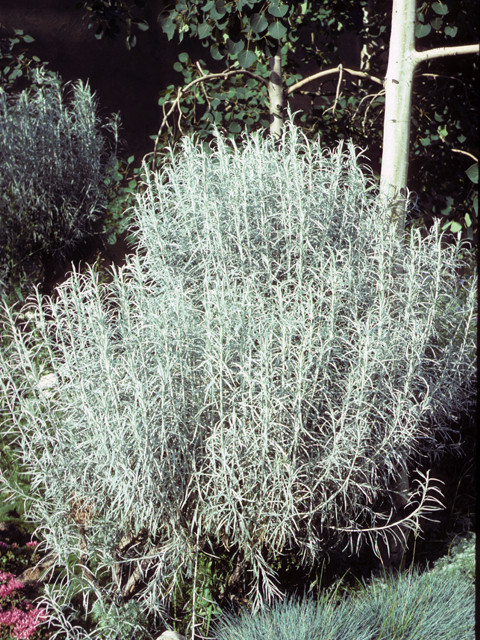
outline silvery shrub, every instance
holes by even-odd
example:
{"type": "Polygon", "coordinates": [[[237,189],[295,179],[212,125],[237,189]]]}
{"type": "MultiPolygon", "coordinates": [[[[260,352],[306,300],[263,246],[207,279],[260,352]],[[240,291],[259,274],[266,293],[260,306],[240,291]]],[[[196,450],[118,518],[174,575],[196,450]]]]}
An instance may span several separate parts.
{"type": "Polygon", "coordinates": [[[438,223],[424,236],[416,229],[401,243],[352,143],[328,152],[287,121],[280,141],[251,134],[239,146],[218,134],[210,147],[185,138],[157,173],[145,168],[145,182],[135,206],[137,249],[109,283],[100,283],[94,269],[83,275],[74,271],[52,298],[35,297],[24,310],[29,323],[22,327],[5,307],[5,329],[10,337],[1,361],[5,424],[18,437],[19,461],[32,475],[27,512],[62,571],[55,587],[46,585],[45,597],[60,628],[68,630],[68,638],[94,637],[67,621],[73,596],[82,596],[84,609],[104,607],[109,620],[133,596],[145,615],[164,616],[176,585],[188,578],[195,589],[199,557],[210,542],[229,550],[248,577],[254,610],[281,594],[272,562],[293,549],[301,565],[321,559],[332,536],[356,549],[359,539],[374,545],[391,531],[419,530],[419,519],[437,506],[427,472],[411,490],[401,523],[394,521],[395,482],[422,457],[434,458],[456,442],[450,424],[475,398],[476,273],[462,288],[458,283],[460,245],[443,246],[438,223]]]}
{"type": "Polygon", "coordinates": [[[32,71],[32,86],[18,94],[10,94],[0,87],[0,242],[3,250],[0,259],[0,275],[5,290],[7,280],[32,255],[50,259],[57,262],[66,258],[79,243],[92,232],[92,226],[106,208],[105,181],[108,169],[114,161],[117,149],[119,120],[118,115],[113,116],[102,125],[97,115],[97,103],[88,85],[78,81],[72,85],[68,103],[65,98],[65,88],[69,83],[62,87],[60,78],[42,68],[32,71]]]}

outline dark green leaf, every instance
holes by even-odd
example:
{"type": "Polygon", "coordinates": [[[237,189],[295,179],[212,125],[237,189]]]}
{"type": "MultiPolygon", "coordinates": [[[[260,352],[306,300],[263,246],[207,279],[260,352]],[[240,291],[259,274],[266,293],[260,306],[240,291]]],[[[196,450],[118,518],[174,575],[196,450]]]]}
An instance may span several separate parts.
{"type": "Polygon", "coordinates": [[[142,21],[137,23],[138,28],[142,31],[147,31],[149,28],[149,26],[147,22],[142,21]]]}
{"type": "Polygon", "coordinates": [[[158,20],[161,25],[163,32],[167,34],[168,40],[172,39],[174,35],[176,30],[176,26],[173,21],[173,17],[177,16],[177,12],[171,12],[171,14],[164,13],[159,15],[158,20]]]}
{"type": "Polygon", "coordinates": [[[478,184],[478,162],[477,162],[473,164],[466,170],[466,173],[469,178],[473,183],[478,184]]]}
{"type": "Polygon", "coordinates": [[[229,126],[229,131],[232,133],[240,133],[242,129],[239,123],[234,121],[229,126]]]}
{"type": "Polygon", "coordinates": [[[420,38],[424,37],[430,33],[431,29],[431,25],[429,24],[423,24],[418,23],[416,24],[415,33],[415,37],[420,38]]]}
{"type": "Polygon", "coordinates": [[[214,0],[210,0],[202,7],[202,11],[206,12],[207,11],[208,11],[214,6],[215,2],[214,0]]]}
{"type": "Polygon", "coordinates": [[[439,15],[445,15],[447,14],[449,10],[447,6],[441,2],[436,2],[432,4],[432,9],[439,15]]]}
{"type": "Polygon", "coordinates": [[[284,37],[287,32],[287,30],[284,26],[284,25],[277,21],[269,25],[268,31],[268,35],[269,35],[273,38],[279,40],[284,37]]]}
{"type": "Polygon", "coordinates": [[[431,25],[433,29],[439,31],[442,26],[443,22],[443,18],[440,16],[436,16],[435,18],[430,21],[430,25],[431,25]]]}
{"type": "Polygon", "coordinates": [[[210,51],[212,56],[215,60],[220,60],[224,58],[224,56],[219,50],[218,45],[215,44],[210,47],[210,51]]]}
{"type": "Polygon", "coordinates": [[[238,60],[241,66],[246,69],[253,65],[257,59],[256,55],[253,51],[244,50],[238,54],[238,60]]]}
{"type": "Polygon", "coordinates": [[[179,62],[175,62],[173,66],[173,69],[178,72],[182,72],[183,68],[182,64],[179,62]]]}
{"type": "Polygon", "coordinates": [[[265,30],[268,26],[268,22],[264,15],[256,13],[250,18],[250,24],[251,28],[254,33],[258,34],[265,30]]]}
{"type": "Polygon", "coordinates": [[[184,52],[183,52],[178,55],[179,62],[187,62],[189,58],[189,57],[188,53],[184,52]]]}
{"type": "Polygon", "coordinates": [[[211,34],[212,30],[211,26],[207,23],[203,23],[199,25],[198,30],[198,35],[199,39],[203,39],[208,37],[211,34]]]}
{"type": "Polygon", "coordinates": [[[28,35],[26,35],[25,37],[24,35],[24,40],[26,43],[30,43],[34,41],[35,39],[32,37],[28,35]]]}
{"type": "Polygon", "coordinates": [[[447,26],[444,31],[447,36],[454,37],[456,36],[458,29],[455,25],[454,27],[447,26]]]}
{"type": "Polygon", "coordinates": [[[226,11],[224,0],[216,0],[215,5],[215,6],[210,9],[210,15],[213,19],[218,20],[219,20],[225,15],[226,11]]]}
{"type": "Polygon", "coordinates": [[[289,7],[288,5],[283,5],[279,6],[277,0],[275,0],[268,6],[268,11],[272,16],[280,18],[285,16],[288,11],[289,7]]]}
{"type": "Polygon", "coordinates": [[[246,5],[250,7],[252,6],[251,2],[248,0],[237,0],[236,8],[237,12],[243,11],[242,10],[245,5],[246,5]]]}
{"type": "Polygon", "coordinates": [[[472,223],[471,218],[468,212],[465,215],[465,222],[467,227],[470,227],[472,223]]]}
{"type": "Polygon", "coordinates": [[[238,54],[243,50],[245,46],[243,41],[235,42],[231,39],[229,38],[227,42],[227,46],[229,50],[229,51],[232,56],[238,54]]]}

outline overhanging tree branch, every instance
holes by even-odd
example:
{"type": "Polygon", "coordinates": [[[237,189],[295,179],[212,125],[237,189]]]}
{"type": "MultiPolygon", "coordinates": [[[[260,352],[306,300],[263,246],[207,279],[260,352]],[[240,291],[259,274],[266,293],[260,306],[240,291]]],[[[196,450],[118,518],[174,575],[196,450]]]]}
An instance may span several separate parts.
{"type": "Polygon", "coordinates": [[[472,44],[474,45],[469,45],[450,47],[444,47],[432,49],[420,52],[416,51],[411,54],[414,64],[416,65],[424,61],[442,57],[463,55],[476,53],[480,53],[480,44],[472,44]]]}
{"type": "MultiPolygon", "coordinates": [[[[279,81],[276,93],[272,93],[272,86],[273,80],[281,71],[281,66],[277,60],[277,66],[270,69],[270,80],[244,69],[237,69],[224,72],[206,74],[197,61],[196,65],[202,75],[184,86],[179,88],[176,98],[171,101],[170,109],[166,112],[166,105],[162,106],[164,116],[158,131],[154,146],[153,159],[157,156],[160,139],[165,127],[169,130],[168,119],[178,108],[179,116],[177,123],[179,130],[183,134],[181,126],[182,113],[180,105],[183,96],[187,94],[194,86],[212,81],[221,78],[226,79],[231,76],[242,74],[248,75],[269,88],[270,110],[276,121],[277,128],[271,132],[279,134],[284,121],[281,115],[285,106],[282,99],[283,91],[283,83],[279,81]],[[275,111],[275,104],[278,107],[275,111]]],[[[285,92],[290,95],[303,86],[321,77],[339,73],[341,78],[344,72],[348,73],[353,76],[369,79],[374,82],[383,86],[382,80],[370,74],[340,66],[322,71],[306,78],[290,86],[285,92]]],[[[273,56],[271,61],[276,60],[273,56]]]]}
{"type": "Polygon", "coordinates": [[[383,86],[383,81],[380,79],[372,75],[365,72],[350,69],[343,67],[341,64],[334,68],[321,71],[290,86],[287,91],[288,95],[292,93],[308,83],[331,74],[345,72],[357,77],[366,78],[374,82],[383,86]]]}
{"type": "Polygon", "coordinates": [[[154,162],[156,157],[161,135],[165,126],[170,130],[168,123],[168,118],[178,107],[179,113],[178,127],[182,135],[181,122],[182,113],[180,107],[180,101],[182,97],[196,85],[220,78],[226,78],[234,75],[245,74],[255,79],[268,87],[269,81],[262,77],[250,71],[243,69],[237,69],[219,73],[205,74],[198,63],[196,63],[203,75],[193,80],[185,86],[179,88],[177,96],[172,102],[170,110],[166,113],[163,107],[164,116],[155,141],[153,156],[154,162]]]}

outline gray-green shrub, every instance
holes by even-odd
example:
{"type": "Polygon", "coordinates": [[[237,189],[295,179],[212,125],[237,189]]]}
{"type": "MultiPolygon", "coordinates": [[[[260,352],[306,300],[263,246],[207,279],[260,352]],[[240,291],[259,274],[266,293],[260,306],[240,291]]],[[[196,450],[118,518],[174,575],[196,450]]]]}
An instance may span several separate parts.
{"type": "Polygon", "coordinates": [[[5,293],[8,279],[22,267],[23,262],[34,254],[55,261],[63,260],[92,230],[92,226],[106,208],[106,187],[104,181],[117,152],[119,117],[115,115],[101,127],[97,112],[97,105],[88,85],[78,81],[73,84],[69,104],[65,103],[60,78],[42,68],[32,71],[33,85],[19,94],[9,94],[0,86],[0,243],[2,247],[0,258],[0,278],[5,293]],[[109,149],[101,129],[114,135],[109,149]]]}
{"type": "MultiPolygon", "coordinates": [[[[393,499],[392,485],[417,452],[435,456],[449,432],[448,420],[475,396],[475,274],[461,300],[456,290],[459,246],[442,247],[438,223],[423,240],[419,231],[412,232],[405,246],[401,246],[351,145],[328,152],[308,140],[288,121],[279,144],[252,134],[240,149],[219,136],[209,150],[186,139],[158,174],[146,171],[145,187],[136,204],[138,250],[110,284],[100,285],[93,269],[84,276],[75,272],[58,290],[56,299],[32,300],[30,329],[18,330],[10,313],[11,348],[1,363],[3,390],[22,451],[22,463],[32,470],[29,514],[64,569],[61,585],[46,588],[46,601],[57,607],[59,626],[73,593],[81,593],[87,610],[90,597],[106,603],[119,592],[126,596],[149,570],[148,581],[136,596],[144,612],[157,615],[168,602],[179,579],[188,576],[195,588],[199,553],[206,538],[239,552],[250,573],[254,608],[280,593],[271,564],[275,556],[293,547],[301,564],[322,558],[326,535],[337,535],[353,545],[366,535],[373,544],[393,529],[388,511],[379,513],[373,508],[378,498],[393,499]],[[131,549],[120,557],[118,545],[129,539],[131,549]],[[56,384],[45,389],[45,375],[55,376],[56,384]],[[393,266],[393,255],[404,263],[399,273],[393,266]],[[90,570],[84,575],[78,571],[89,562],[90,570]]],[[[405,528],[418,528],[418,516],[435,508],[427,477],[411,497],[412,508],[403,521],[405,528]]]]}

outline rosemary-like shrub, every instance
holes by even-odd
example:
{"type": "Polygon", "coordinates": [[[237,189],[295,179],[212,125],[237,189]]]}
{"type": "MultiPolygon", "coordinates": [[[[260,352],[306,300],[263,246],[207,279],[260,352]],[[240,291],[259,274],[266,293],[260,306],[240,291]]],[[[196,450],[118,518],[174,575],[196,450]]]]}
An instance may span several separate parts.
{"type": "MultiPolygon", "coordinates": [[[[279,593],[271,563],[277,554],[295,548],[299,563],[319,560],[331,535],[353,542],[368,536],[372,543],[395,528],[387,514],[374,510],[378,498],[394,500],[392,486],[420,448],[422,454],[435,455],[449,432],[448,421],[474,394],[476,275],[461,297],[457,289],[458,247],[442,248],[438,224],[424,240],[416,231],[401,246],[374,189],[361,170],[352,144],[327,152],[288,121],[279,143],[252,134],[237,148],[217,134],[216,147],[202,148],[187,137],[158,174],[146,170],[146,182],[135,208],[139,248],[110,284],[99,284],[94,270],[83,276],[75,272],[58,290],[57,299],[33,300],[29,310],[32,322],[20,332],[9,314],[10,348],[2,363],[2,384],[22,450],[22,463],[33,472],[28,513],[65,569],[61,585],[45,590],[63,629],[69,627],[62,612],[75,593],[82,593],[87,611],[90,596],[106,602],[142,586],[136,597],[145,612],[159,616],[179,580],[190,575],[194,594],[199,555],[208,539],[238,553],[239,566],[244,560],[255,606],[279,593]],[[56,384],[46,389],[41,377],[55,375],[56,384]],[[79,565],[91,568],[79,575],[79,565]],[[44,360],[35,357],[41,347],[44,360]]],[[[412,497],[401,531],[418,526],[418,517],[435,507],[427,476],[412,497]]]]}
{"type": "Polygon", "coordinates": [[[101,127],[97,114],[97,105],[88,85],[78,81],[72,87],[69,104],[66,104],[60,78],[42,68],[33,70],[33,85],[19,94],[10,95],[0,86],[0,241],[2,248],[0,260],[0,278],[5,289],[9,278],[17,272],[32,255],[60,262],[92,231],[92,225],[106,208],[106,172],[116,155],[118,136],[118,116],[114,116],[101,127]],[[113,132],[113,149],[107,150],[107,140],[102,130],[113,132]]]}

